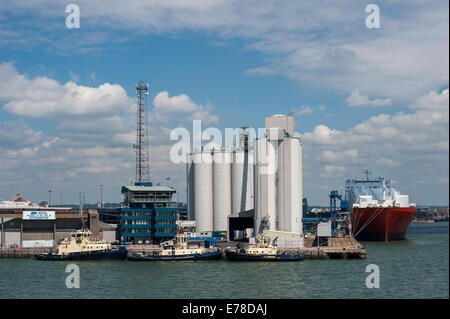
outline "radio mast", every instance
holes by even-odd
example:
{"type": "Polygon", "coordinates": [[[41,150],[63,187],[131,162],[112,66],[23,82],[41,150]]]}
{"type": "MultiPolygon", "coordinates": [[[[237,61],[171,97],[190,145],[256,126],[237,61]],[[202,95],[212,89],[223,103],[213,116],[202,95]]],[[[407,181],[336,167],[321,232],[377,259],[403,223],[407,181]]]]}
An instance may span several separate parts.
{"type": "Polygon", "coordinates": [[[136,183],[150,182],[149,171],[149,160],[148,137],[148,123],[147,106],[148,84],[141,80],[136,84],[138,102],[137,107],[137,127],[136,144],[134,144],[134,148],[136,152],[136,183]]]}

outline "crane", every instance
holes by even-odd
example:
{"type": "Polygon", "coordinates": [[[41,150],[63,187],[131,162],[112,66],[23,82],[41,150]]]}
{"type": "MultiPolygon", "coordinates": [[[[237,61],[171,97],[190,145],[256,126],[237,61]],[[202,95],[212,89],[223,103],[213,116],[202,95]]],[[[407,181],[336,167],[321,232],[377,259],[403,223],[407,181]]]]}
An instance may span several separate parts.
{"type": "Polygon", "coordinates": [[[348,202],[342,198],[342,195],[336,190],[332,190],[329,196],[330,198],[330,215],[331,219],[332,235],[334,236],[336,235],[337,217],[336,219],[337,212],[337,208],[336,201],[339,200],[340,202],[340,211],[347,211],[348,209],[348,202]]]}

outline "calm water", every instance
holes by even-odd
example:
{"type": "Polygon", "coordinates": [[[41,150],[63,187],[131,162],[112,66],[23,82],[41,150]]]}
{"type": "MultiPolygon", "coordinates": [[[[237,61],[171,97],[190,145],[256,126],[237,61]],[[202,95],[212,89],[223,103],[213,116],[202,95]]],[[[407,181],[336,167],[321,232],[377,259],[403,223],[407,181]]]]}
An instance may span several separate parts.
{"type": "Polygon", "coordinates": [[[409,228],[406,241],[386,243],[363,242],[368,251],[366,260],[309,260],[293,263],[236,263],[224,261],[184,262],[151,262],[145,263],[123,262],[85,262],[77,263],[80,267],[80,289],[67,289],[65,285],[66,275],[65,268],[69,262],[51,262],[21,259],[0,259],[0,298],[449,298],[449,222],[431,224],[412,224],[409,228]],[[380,289],[368,289],[365,285],[366,274],[365,267],[369,264],[377,264],[380,268],[380,289]]]}

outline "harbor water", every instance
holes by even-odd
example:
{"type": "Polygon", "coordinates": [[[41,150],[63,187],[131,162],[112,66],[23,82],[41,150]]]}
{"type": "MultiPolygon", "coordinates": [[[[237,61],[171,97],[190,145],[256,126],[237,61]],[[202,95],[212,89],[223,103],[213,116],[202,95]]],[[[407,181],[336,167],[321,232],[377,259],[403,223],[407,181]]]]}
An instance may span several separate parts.
{"type": "Polygon", "coordinates": [[[53,262],[28,259],[0,259],[0,298],[256,298],[449,298],[449,222],[441,222],[432,224],[412,224],[407,231],[407,240],[395,242],[362,242],[367,249],[367,258],[362,260],[307,260],[291,263],[206,261],[198,262],[74,262],[80,268],[80,288],[67,289],[66,284],[66,267],[71,262],[53,262]],[[366,288],[366,278],[369,274],[365,268],[370,264],[378,265],[380,272],[380,288],[366,288]]]}

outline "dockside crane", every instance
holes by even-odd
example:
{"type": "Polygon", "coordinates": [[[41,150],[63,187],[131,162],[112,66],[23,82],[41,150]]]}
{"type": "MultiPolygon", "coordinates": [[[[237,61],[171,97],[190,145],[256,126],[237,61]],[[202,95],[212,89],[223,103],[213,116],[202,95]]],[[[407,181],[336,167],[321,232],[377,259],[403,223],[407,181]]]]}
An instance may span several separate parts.
{"type": "Polygon", "coordinates": [[[330,198],[330,212],[331,222],[332,232],[332,236],[336,236],[337,220],[337,211],[338,213],[337,204],[337,200],[341,201],[340,202],[340,211],[348,211],[348,201],[344,200],[337,190],[332,190],[329,196],[330,198]]]}

